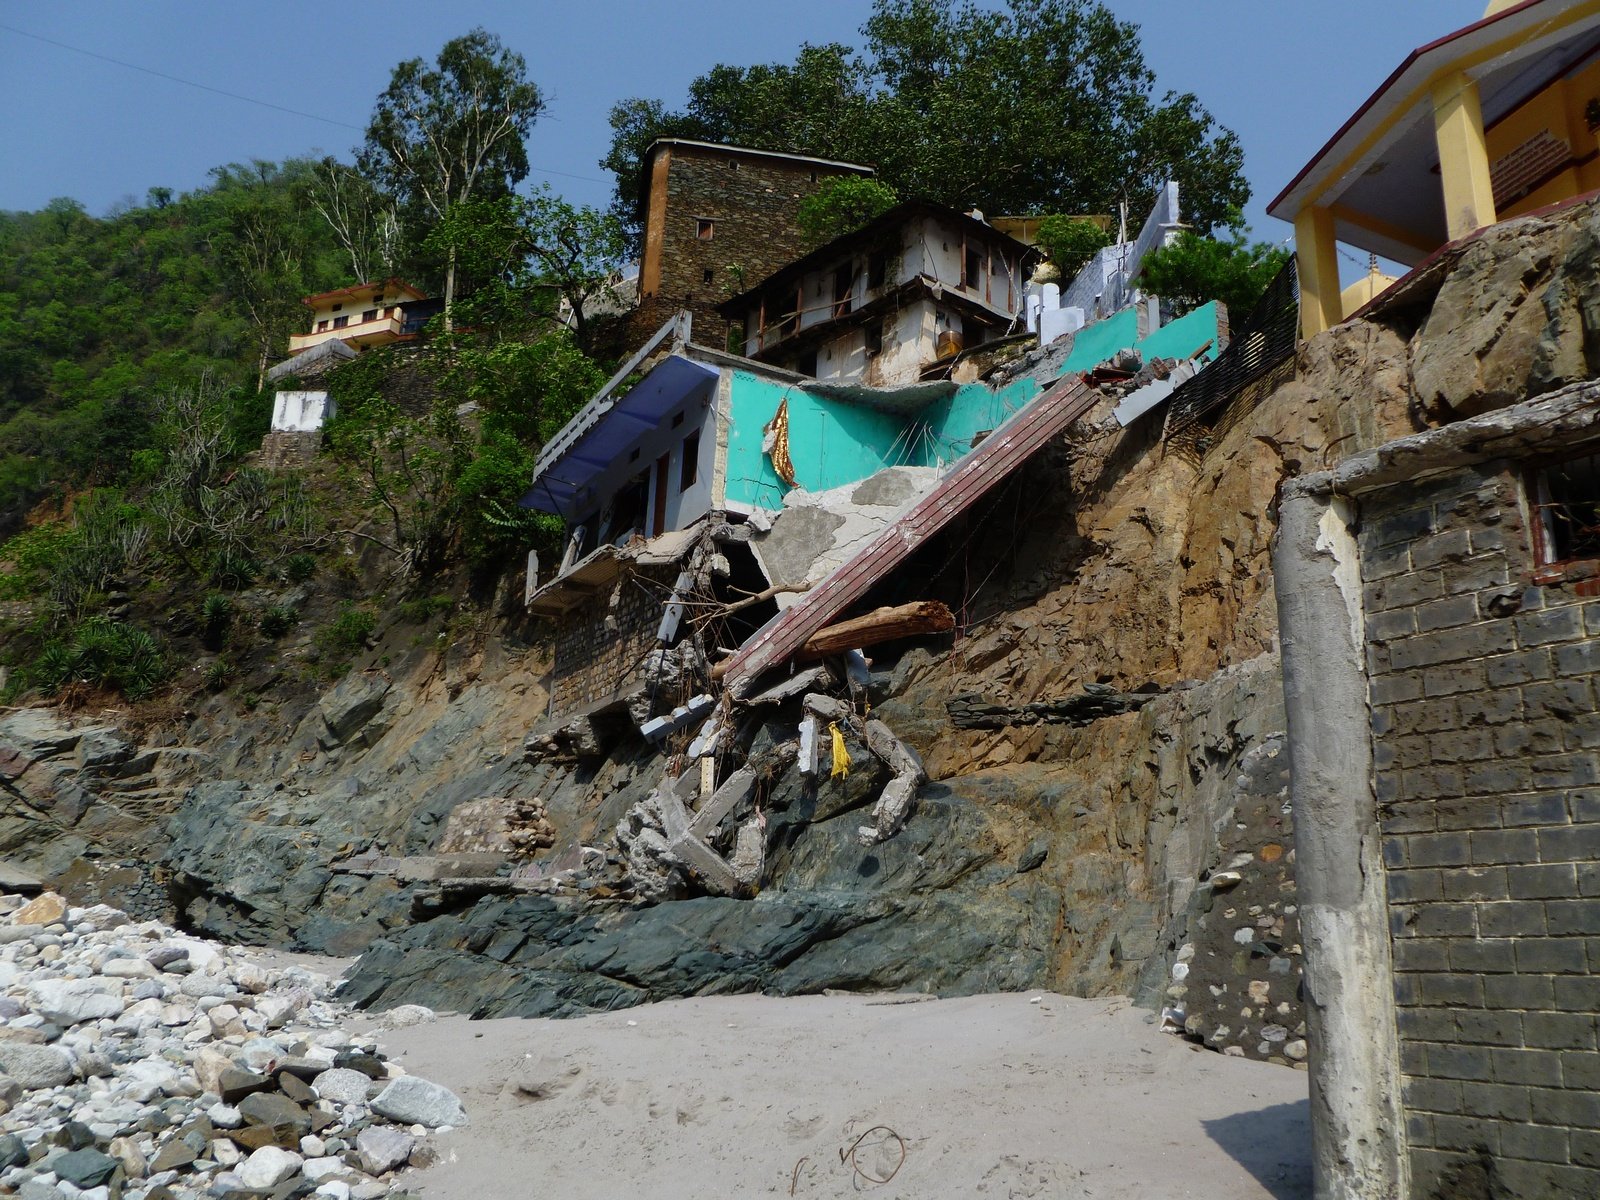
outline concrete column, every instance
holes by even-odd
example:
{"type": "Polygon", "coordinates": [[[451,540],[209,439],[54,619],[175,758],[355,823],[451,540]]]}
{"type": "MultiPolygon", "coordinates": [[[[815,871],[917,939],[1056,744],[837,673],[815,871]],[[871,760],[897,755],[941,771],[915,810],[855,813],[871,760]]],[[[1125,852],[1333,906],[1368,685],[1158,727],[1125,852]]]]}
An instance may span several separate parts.
{"type": "Polygon", "coordinates": [[[1486,143],[1477,85],[1464,72],[1455,72],[1440,80],[1433,88],[1432,97],[1448,236],[1453,241],[1496,221],[1486,143]]]}
{"type": "Polygon", "coordinates": [[[1308,339],[1340,323],[1343,317],[1333,216],[1327,208],[1310,204],[1295,217],[1297,264],[1300,294],[1300,337],[1308,339]]]}
{"type": "Polygon", "coordinates": [[[1293,481],[1283,491],[1273,556],[1288,733],[1308,1029],[1315,1197],[1319,1200],[1395,1200],[1404,1195],[1407,1175],[1401,1114],[1399,1058],[1384,878],[1375,805],[1359,560],[1347,503],[1331,495],[1326,475],[1293,481]]]}

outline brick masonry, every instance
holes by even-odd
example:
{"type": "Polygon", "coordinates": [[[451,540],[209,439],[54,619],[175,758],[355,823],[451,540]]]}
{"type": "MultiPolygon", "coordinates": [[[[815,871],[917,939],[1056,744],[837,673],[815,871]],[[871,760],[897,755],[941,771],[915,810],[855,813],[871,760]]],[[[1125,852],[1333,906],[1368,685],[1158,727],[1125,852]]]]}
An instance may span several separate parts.
{"type": "Polygon", "coordinates": [[[726,344],[728,323],[715,306],[752,287],[808,250],[796,223],[800,203],[831,176],[859,173],[803,160],[759,157],[673,144],[667,174],[667,199],[660,231],[647,227],[646,238],[660,241],[660,284],[644,295],[629,337],[640,344],[675,312],[686,307],[693,316],[692,334],[694,342],[722,349],[726,344]],[[697,221],[714,222],[710,240],[699,237],[697,221]]]}
{"type": "Polygon", "coordinates": [[[680,569],[675,565],[629,568],[613,588],[560,619],[557,628],[554,658],[552,716],[562,716],[614,695],[655,645],[665,603],[680,569]]]}
{"type": "Polygon", "coordinates": [[[1600,607],[1578,580],[1538,584],[1519,468],[1491,464],[1390,490],[1362,504],[1359,527],[1377,796],[1387,881],[1407,1143],[1415,1196],[1600,1196],[1600,755],[1595,673],[1600,667],[1600,607]]]}

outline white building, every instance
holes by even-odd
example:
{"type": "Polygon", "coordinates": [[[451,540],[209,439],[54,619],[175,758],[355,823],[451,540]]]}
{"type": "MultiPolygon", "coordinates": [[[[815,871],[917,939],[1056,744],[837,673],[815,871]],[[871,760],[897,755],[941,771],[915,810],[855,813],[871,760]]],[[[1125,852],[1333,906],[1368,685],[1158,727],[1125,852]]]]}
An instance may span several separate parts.
{"type": "Polygon", "coordinates": [[[820,380],[895,387],[937,372],[959,353],[1024,328],[1025,285],[1037,251],[972,216],[921,201],[899,204],[864,227],[820,247],[719,307],[737,332],[743,328],[742,354],[820,380]]]}

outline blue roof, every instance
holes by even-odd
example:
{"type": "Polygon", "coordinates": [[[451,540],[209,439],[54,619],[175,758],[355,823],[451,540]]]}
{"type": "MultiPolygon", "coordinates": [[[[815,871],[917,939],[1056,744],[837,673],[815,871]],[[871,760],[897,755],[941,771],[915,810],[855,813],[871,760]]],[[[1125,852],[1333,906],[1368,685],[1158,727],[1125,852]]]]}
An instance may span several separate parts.
{"type": "Polygon", "coordinates": [[[617,397],[603,394],[580,411],[551,442],[549,449],[556,453],[546,461],[543,455],[530,491],[522,497],[521,506],[574,519],[581,515],[576,507],[585,488],[700,390],[711,386],[721,375],[717,368],[674,354],[662,361],[629,391],[617,397]]]}

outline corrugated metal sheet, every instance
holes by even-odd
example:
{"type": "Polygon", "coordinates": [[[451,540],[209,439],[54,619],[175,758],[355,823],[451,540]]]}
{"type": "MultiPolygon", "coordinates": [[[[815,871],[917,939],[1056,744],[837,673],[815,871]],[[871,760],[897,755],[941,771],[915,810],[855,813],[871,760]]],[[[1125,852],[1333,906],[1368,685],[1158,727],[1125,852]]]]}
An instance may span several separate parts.
{"type": "Polygon", "coordinates": [[[901,518],[789,608],[772,619],[729,660],[724,676],[733,695],[741,698],[760,675],[790,659],[810,637],[833,620],[949,522],[1004,479],[1056,435],[1087,413],[1103,397],[1076,377],[1064,379],[1020,410],[960,461],[955,470],[901,518]]]}

